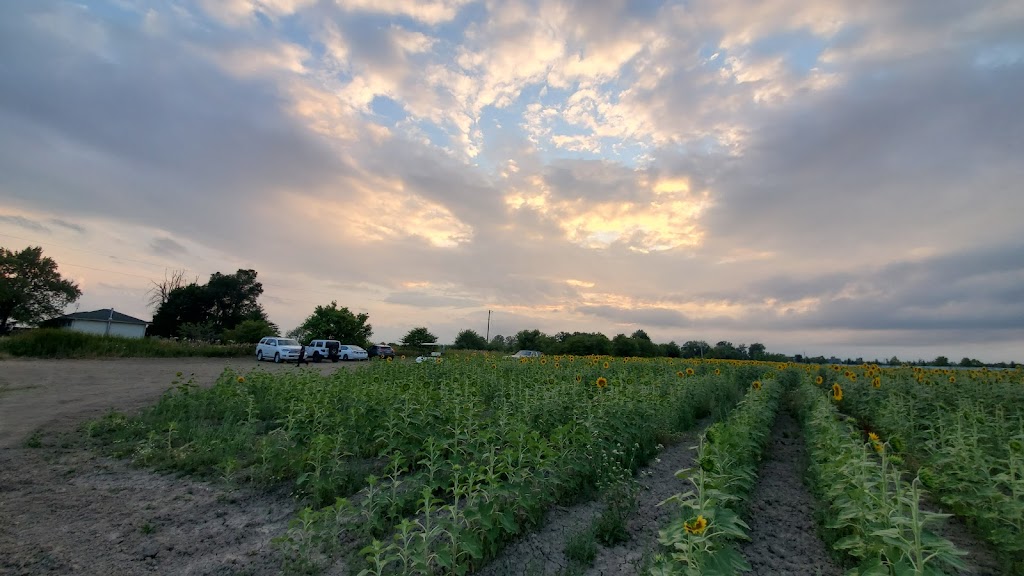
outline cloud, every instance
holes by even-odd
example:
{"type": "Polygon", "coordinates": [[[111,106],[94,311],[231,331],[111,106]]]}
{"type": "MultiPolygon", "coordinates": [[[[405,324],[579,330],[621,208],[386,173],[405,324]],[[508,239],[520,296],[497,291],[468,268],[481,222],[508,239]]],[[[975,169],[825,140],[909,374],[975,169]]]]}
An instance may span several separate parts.
{"type": "Polygon", "coordinates": [[[86,228],[83,226],[76,223],[70,222],[60,218],[49,218],[48,222],[56,226],[81,234],[86,233],[86,228]]]}
{"type": "MultiPolygon", "coordinates": [[[[267,310],[285,327],[331,299],[369,313],[380,338],[397,339],[414,323],[455,332],[493,309],[506,334],[527,328],[616,332],[649,327],[654,338],[777,342],[798,350],[803,342],[869,351],[872,340],[914,351],[955,342],[991,342],[992,354],[1019,349],[1021,232],[1022,122],[1015,96],[1024,92],[1019,35],[1024,9],[1011,0],[977,4],[811,4],[785,0],[731,3],[600,0],[431,1],[193,0],[170,4],[93,6],[13,0],[0,7],[0,196],[11,211],[0,222],[84,249],[63,259],[146,283],[154,256],[202,273],[254,267],[266,283],[267,310]],[[111,243],[123,248],[118,263],[106,258],[111,243]]],[[[83,267],[90,286],[102,291],[103,273],[83,267]]]]}
{"type": "Polygon", "coordinates": [[[35,232],[40,232],[45,233],[51,231],[46,226],[34,220],[18,215],[0,214],[0,222],[5,222],[9,224],[17,226],[21,228],[35,232]]]}
{"type": "Polygon", "coordinates": [[[173,239],[168,237],[158,237],[150,241],[149,248],[153,253],[164,256],[179,257],[185,255],[188,251],[184,246],[173,239]]]}

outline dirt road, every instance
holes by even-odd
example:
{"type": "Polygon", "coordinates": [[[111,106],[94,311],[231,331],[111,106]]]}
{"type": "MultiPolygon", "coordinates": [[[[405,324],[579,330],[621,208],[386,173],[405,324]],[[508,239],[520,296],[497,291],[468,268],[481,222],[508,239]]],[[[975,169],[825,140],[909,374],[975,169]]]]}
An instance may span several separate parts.
{"type": "MultiPolygon", "coordinates": [[[[226,367],[245,374],[258,366],[254,359],[169,359],[55,360],[0,360],[0,575],[59,574],[119,575],[150,574],[277,574],[281,564],[270,539],[285,532],[296,503],[285,493],[263,493],[133,468],[127,462],[105,458],[75,443],[73,433],[82,423],[114,409],[131,412],[153,403],[171,386],[178,372],[202,386],[211,386],[226,367]]],[[[356,363],[312,364],[301,368],[262,362],[258,368],[270,371],[314,370],[325,373],[356,367],[356,363]]]]}

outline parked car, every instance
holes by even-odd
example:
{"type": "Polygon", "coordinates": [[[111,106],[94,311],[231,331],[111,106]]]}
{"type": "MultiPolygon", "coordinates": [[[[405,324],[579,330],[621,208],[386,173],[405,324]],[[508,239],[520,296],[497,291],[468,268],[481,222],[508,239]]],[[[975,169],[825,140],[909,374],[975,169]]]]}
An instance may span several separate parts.
{"type": "Polygon", "coordinates": [[[427,343],[422,346],[432,349],[428,355],[420,355],[415,359],[416,363],[421,363],[425,361],[431,360],[439,363],[446,347],[445,344],[427,343]]]}
{"type": "Polygon", "coordinates": [[[360,346],[354,345],[345,345],[343,344],[339,346],[339,351],[338,353],[341,359],[346,361],[351,360],[368,360],[369,356],[368,352],[360,346]]]}
{"type": "Polygon", "coordinates": [[[265,337],[257,344],[256,351],[256,360],[261,361],[265,359],[273,359],[274,363],[279,363],[283,361],[298,360],[301,345],[295,339],[276,337],[265,337]]]}
{"type": "Polygon", "coordinates": [[[378,345],[371,345],[367,350],[368,358],[389,358],[395,358],[395,352],[391,346],[384,344],[380,344],[378,345]]]}
{"type": "Polygon", "coordinates": [[[336,362],[341,358],[340,349],[342,345],[338,340],[312,340],[306,347],[305,358],[314,362],[319,362],[326,359],[336,362]]]}
{"type": "Polygon", "coordinates": [[[543,356],[542,352],[530,350],[518,350],[515,354],[506,356],[504,357],[508,359],[533,358],[537,358],[543,356]]]}

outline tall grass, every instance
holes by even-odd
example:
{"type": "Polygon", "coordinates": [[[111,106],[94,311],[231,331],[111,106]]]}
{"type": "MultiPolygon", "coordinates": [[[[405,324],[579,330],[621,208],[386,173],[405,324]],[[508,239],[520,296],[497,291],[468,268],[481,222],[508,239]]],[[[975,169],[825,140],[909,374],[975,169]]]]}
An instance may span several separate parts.
{"type": "Polygon", "coordinates": [[[0,353],[18,357],[61,358],[153,357],[243,357],[252,354],[255,348],[249,344],[227,345],[183,342],[145,338],[128,338],[87,334],[64,329],[37,329],[0,339],[0,353]]]}

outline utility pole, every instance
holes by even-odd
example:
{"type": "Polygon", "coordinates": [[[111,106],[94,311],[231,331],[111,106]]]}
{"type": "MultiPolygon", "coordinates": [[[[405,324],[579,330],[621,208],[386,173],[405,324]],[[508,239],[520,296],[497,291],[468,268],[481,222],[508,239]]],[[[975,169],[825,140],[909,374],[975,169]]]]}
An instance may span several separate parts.
{"type": "Polygon", "coordinates": [[[486,337],[487,342],[490,343],[489,332],[490,326],[491,310],[488,310],[487,324],[486,337]]]}

